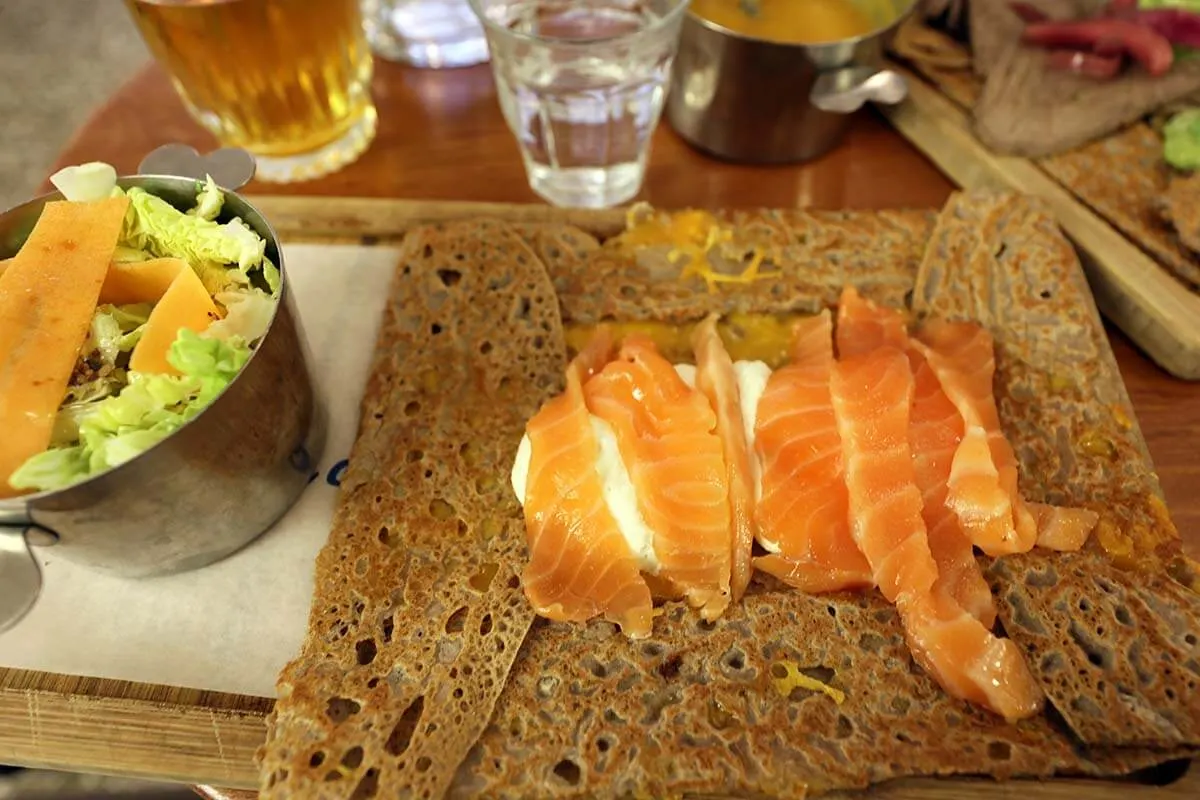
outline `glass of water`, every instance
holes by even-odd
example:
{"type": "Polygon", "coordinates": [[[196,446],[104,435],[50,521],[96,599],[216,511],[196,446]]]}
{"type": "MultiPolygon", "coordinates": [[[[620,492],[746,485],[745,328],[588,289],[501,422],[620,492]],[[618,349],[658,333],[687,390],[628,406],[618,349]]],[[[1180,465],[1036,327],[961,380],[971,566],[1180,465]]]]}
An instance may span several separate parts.
{"type": "Polygon", "coordinates": [[[469,0],[484,23],[500,101],[507,122],[518,141],[532,189],[555,206],[597,208],[623,204],[641,190],[652,135],[660,119],[681,24],[689,0],[469,0]]]}
{"type": "Polygon", "coordinates": [[[424,68],[445,68],[462,67],[482,63],[488,59],[488,46],[479,20],[466,0],[361,0],[366,35],[375,53],[384,58],[424,68]]]}

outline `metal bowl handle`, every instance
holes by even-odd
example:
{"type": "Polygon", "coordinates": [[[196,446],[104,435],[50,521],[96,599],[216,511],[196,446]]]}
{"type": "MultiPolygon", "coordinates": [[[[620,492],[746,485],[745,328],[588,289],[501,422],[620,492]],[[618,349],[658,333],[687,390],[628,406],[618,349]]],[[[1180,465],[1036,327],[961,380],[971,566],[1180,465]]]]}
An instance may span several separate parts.
{"type": "Polygon", "coordinates": [[[907,83],[901,75],[891,70],[857,66],[823,72],[819,75],[810,92],[810,100],[815,107],[825,112],[845,114],[853,113],[868,101],[893,105],[903,101],[907,95],[907,83]]]}
{"type": "Polygon", "coordinates": [[[33,552],[32,545],[43,534],[39,529],[31,527],[0,526],[0,633],[14,626],[33,608],[42,587],[42,576],[38,562],[33,552]]]}
{"type": "Polygon", "coordinates": [[[190,146],[179,143],[172,143],[161,146],[145,156],[139,165],[139,173],[145,175],[161,175],[185,177],[201,181],[209,174],[221,188],[237,191],[252,180],[256,171],[256,161],[250,153],[239,148],[225,147],[203,155],[190,146]]]}

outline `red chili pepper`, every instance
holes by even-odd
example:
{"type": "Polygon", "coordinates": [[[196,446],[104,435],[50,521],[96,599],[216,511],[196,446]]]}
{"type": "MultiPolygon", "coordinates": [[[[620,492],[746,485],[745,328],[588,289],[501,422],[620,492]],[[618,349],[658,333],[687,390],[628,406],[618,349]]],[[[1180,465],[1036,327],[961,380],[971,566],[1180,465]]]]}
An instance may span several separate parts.
{"type": "Polygon", "coordinates": [[[1030,3],[1026,2],[1010,2],[1009,6],[1022,20],[1028,23],[1035,23],[1047,21],[1050,19],[1046,13],[1030,3]]]}
{"type": "Polygon", "coordinates": [[[1094,49],[1097,44],[1103,42],[1106,50],[1116,46],[1140,62],[1151,75],[1159,76],[1167,72],[1173,63],[1174,55],[1171,43],[1159,33],[1145,26],[1125,20],[1115,19],[1095,19],[1090,20],[1028,24],[1023,35],[1024,40],[1033,44],[1053,48],[1069,48],[1075,50],[1094,49]]]}
{"type": "Polygon", "coordinates": [[[1103,79],[1114,77],[1119,71],[1122,65],[1122,60],[1121,56],[1103,55],[1075,50],[1054,50],[1049,53],[1048,58],[1049,65],[1052,69],[1069,72],[1094,78],[1103,79]]]}

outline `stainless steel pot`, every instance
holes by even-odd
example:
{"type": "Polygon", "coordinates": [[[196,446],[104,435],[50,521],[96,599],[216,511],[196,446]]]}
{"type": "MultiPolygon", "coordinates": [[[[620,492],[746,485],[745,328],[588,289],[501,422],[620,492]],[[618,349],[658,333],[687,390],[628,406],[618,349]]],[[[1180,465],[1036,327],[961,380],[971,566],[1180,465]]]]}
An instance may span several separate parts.
{"type": "Polygon", "coordinates": [[[693,146],[726,160],[756,163],[804,162],[826,153],[838,144],[851,122],[851,113],[868,101],[898,104],[908,93],[903,77],[883,67],[885,52],[897,26],[908,16],[917,0],[892,0],[894,15],[873,32],[862,37],[824,44],[804,45],[781,44],[739,35],[690,13],[684,20],[667,103],[667,116],[673,128],[693,146]]]}
{"type": "MultiPolygon", "coordinates": [[[[239,216],[267,241],[266,253],[280,268],[282,284],[277,310],[268,330],[239,375],[210,406],[165,440],[120,466],[65,489],[0,500],[0,631],[16,623],[32,606],[42,585],[36,551],[52,545],[54,554],[98,571],[134,578],[179,572],[208,565],[243,547],[264,532],[294,504],[315,471],[325,440],[325,420],[311,380],[308,351],[275,233],[262,215],[241,196],[226,190],[222,217],[239,216]]],[[[47,201],[62,198],[53,193],[21,205],[0,216],[0,259],[17,252],[47,201]]],[[[195,203],[195,178],[140,175],[119,180],[121,187],[141,187],[182,209],[195,203]]]]}

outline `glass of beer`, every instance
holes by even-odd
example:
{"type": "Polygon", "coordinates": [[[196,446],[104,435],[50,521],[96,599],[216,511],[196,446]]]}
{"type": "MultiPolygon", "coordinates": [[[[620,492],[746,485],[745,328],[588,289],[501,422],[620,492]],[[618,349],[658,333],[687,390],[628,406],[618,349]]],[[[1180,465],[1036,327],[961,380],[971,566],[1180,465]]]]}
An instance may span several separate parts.
{"type": "Polygon", "coordinates": [[[225,146],[241,147],[256,156],[258,177],[268,181],[285,182],[311,179],[336,171],[361,156],[375,136],[377,115],[369,90],[372,68],[372,55],[364,34],[359,0],[125,0],[151,52],[166,69],[191,115],[225,146]]]}

